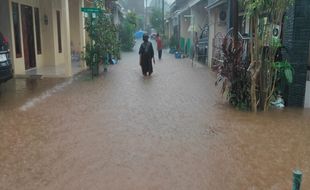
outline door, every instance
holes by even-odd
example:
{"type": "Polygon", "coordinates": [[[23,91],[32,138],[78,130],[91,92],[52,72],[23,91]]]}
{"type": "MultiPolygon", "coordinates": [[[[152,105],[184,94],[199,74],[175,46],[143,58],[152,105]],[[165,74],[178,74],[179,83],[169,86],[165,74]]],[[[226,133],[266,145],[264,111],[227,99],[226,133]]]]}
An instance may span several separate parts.
{"type": "Polygon", "coordinates": [[[32,7],[24,5],[21,5],[22,28],[23,36],[23,47],[24,53],[25,69],[27,70],[36,67],[36,57],[35,50],[34,31],[33,14],[33,10],[32,7]]]}

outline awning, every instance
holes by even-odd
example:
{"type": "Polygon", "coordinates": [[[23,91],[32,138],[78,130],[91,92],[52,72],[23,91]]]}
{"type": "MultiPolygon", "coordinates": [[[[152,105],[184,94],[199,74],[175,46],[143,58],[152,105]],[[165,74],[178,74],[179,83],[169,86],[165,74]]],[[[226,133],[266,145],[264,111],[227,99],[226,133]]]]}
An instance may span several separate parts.
{"type": "Polygon", "coordinates": [[[227,2],[226,0],[217,0],[215,1],[209,5],[204,8],[211,9],[212,9],[218,6],[227,2]]]}

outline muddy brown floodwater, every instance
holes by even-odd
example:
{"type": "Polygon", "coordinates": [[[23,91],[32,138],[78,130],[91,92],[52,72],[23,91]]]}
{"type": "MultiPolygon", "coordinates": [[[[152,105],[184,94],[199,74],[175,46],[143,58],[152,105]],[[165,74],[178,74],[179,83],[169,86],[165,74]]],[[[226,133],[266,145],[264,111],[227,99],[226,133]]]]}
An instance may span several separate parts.
{"type": "Polygon", "coordinates": [[[219,90],[214,85],[214,76],[206,67],[196,64],[192,67],[189,60],[177,60],[165,53],[162,61],[157,61],[152,78],[142,78],[139,66],[137,52],[123,54],[121,63],[109,67],[109,71],[94,80],[90,80],[87,73],[83,73],[71,80],[35,79],[27,86],[27,80],[0,86],[0,190],[22,189],[59,190],[95,189],[114,190],[209,190],[290,190],[292,185],[292,170],[299,167],[303,172],[302,190],[310,189],[310,111],[305,109],[295,109],[273,110],[267,113],[252,114],[235,110],[228,106],[219,94],[219,90]]]}

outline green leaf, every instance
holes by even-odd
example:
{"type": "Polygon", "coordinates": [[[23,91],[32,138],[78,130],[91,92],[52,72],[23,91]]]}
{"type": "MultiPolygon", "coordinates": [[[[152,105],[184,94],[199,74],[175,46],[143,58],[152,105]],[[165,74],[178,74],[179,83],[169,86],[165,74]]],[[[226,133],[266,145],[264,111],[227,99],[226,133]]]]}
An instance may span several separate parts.
{"type": "Polygon", "coordinates": [[[293,73],[291,69],[289,68],[288,68],[284,70],[285,76],[289,84],[291,84],[293,81],[293,73]]]}

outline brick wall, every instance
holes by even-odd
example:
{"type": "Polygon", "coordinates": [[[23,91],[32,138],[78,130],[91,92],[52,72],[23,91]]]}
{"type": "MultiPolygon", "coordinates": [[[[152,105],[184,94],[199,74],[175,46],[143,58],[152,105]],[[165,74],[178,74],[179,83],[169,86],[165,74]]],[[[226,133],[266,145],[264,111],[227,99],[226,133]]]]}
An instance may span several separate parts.
{"type": "Polygon", "coordinates": [[[296,0],[294,5],[287,13],[285,18],[284,29],[283,33],[284,45],[288,49],[289,55],[289,62],[293,65],[295,70],[294,81],[292,85],[288,89],[288,106],[292,106],[303,107],[304,105],[305,89],[306,83],[307,67],[309,56],[310,26],[310,0],[296,0]]]}

